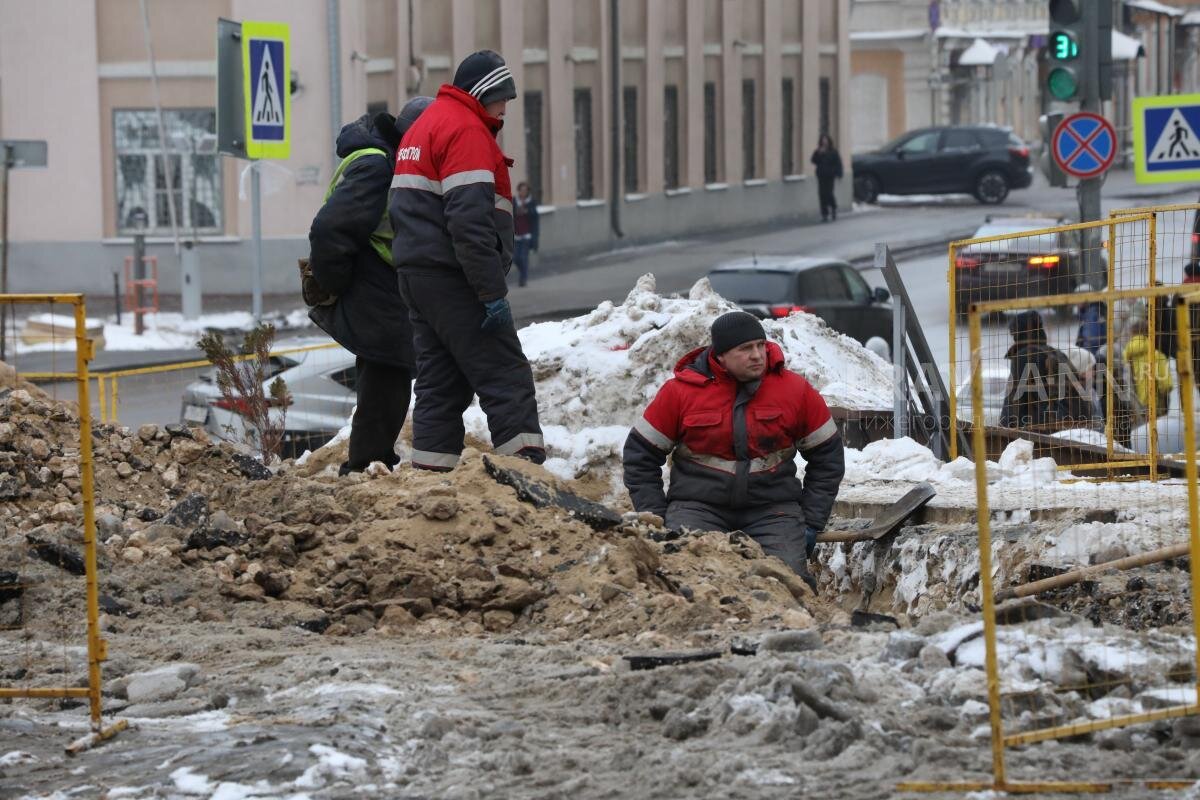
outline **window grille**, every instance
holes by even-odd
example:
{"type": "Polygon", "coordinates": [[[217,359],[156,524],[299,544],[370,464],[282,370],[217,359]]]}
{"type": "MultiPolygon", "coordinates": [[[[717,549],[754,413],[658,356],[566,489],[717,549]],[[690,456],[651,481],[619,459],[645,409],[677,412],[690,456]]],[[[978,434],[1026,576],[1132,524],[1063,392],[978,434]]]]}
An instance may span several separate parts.
{"type": "Polygon", "coordinates": [[[576,88],[574,94],[574,123],[576,162],[576,199],[589,199],[594,197],[592,107],[591,88],[576,88]]]}
{"type": "MultiPolygon", "coordinates": [[[[216,151],[216,114],[214,109],[164,109],[166,159],[170,177],[170,202],[174,203],[177,224],[182,235],[197,233],[217,234],[223,232],[223,203],[220,158],[216,151]]],[[[158,117],[153,109],[124,109],[113,111],[116,207],[118,234],[140,233],[163,235],[171,234],[167,173],[164,166],[158,131],[158,117]]]]}
{"type": "Polygon", "coordinates": [[[665,189],[677,189],[679,185],[679,96],[678,87],[674,85],[666,85],[664,89],[664,185],[665,189]]]}

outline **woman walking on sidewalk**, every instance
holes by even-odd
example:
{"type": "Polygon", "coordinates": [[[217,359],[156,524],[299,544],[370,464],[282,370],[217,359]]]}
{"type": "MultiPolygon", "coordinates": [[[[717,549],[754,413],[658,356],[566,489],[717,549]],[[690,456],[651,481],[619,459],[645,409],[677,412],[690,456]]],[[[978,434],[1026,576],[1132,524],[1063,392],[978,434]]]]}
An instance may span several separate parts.
{"type": "Polygon", "coordinates": [[[827,134],[821,134],[818,141],[818,147],[813,153],[810,160],[816,167],[822,221],[828,221],[831,217],[835,221],[837,216],[837,205],[834,193],[834,181],[843,177],[843,168],[842,161],[831,137],[827,134]]]}

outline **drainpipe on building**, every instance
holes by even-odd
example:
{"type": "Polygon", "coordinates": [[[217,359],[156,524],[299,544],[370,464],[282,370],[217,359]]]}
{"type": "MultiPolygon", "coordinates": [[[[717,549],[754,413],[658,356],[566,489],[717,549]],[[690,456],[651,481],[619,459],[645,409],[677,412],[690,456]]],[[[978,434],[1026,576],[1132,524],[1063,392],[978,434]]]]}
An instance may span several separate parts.
{"type": "Polygon", "coordinates": [[[612,233],[620,239],[624,236],[621,226],[621,202],[623,195],[623,187],[621,179],[621,98],[622,94],[621,79],[621,50],[620,45],[619,0],[610,0],[610,30],[611,88],[610,92],[611,106],[611,130],[610,177],[611,181],[610,194],[610,222],[612,233]]]}
{"type": "Polygon", "coordinates": [[[326,0],[328,43],[329,51],[331,150],[333,154],[333,165],[339,163],[336,155],[336,141],[341,128],[342,102],[340,51],[340,0],[326,0]]]}

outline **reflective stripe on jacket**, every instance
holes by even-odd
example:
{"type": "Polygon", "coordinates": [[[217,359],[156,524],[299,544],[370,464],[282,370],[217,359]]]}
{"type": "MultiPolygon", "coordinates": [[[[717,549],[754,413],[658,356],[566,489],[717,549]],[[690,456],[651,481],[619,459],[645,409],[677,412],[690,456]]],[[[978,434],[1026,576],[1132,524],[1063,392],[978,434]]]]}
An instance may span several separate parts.
{"type": "Polygon", "coordinates": [[[625,482],[636,508],[662,514],[669,500],[695,500],[733,508],[800,500],[808,524],[820,530],[826,523],[845,469],[842,447],[835,423],[823,398],[803,377],[786,369],[780,346],[767,342],[767,372],[758,384],[739,384],[713,359],[708,348],[693,350],[676,364],[675,377],[664,385],[631,430],[624,450],[625,482]],[[661,467],[669,453],[673,453],[669,495],[662,492],[661,467]],[[798,451],[808,462],[804,484],[796,476],[795,457],[798,451]]]}
{"type": "Polygon", "coordinates": [[[495,138],[503,122],[488,116],[477,99],[452,85],[442,85],[435,100],[409,129],[398,148],[389,202],[390,218],[394,232],[393,247],[397,269],[415,270],[444,269],[461,270],[481,301],[494,300],[507,295],[506,274],[511,265],[514,242],[509,159],[505,158],[495,138]]]}

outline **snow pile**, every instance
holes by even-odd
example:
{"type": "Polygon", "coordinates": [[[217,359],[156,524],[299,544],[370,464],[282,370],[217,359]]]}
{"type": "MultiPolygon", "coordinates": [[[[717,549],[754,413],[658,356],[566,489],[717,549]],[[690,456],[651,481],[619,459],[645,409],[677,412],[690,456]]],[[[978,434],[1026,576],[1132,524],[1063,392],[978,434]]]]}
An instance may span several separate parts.
{"type": "MultiPolygon", "coordinates": [[[[687,353],[708,343],[710,326],[717,316],[737,308],[713,291],[706,277],[696,282],[685,299],[659,296],[653,275],[642,276],[621,305],[606,301],[589,314],[561,321],[532,324],[519,332],[524,350],[531,363],[536,384],[540,418],[549,456],[547,467],[561,478],[577,478],[593,470],[616,467],[630,427],[659,390],[674,374],[675,364],[687,353]]],[[[830,329],[820,318],[809,314],[793,314],[784,319],[763,321],[768,338],[782,347],[788,368],[805,377],[831,406],[864,410],[890,408],[892,401],[891,366],[852,339],[830,329]]],[[[485,416],[476,402],[466,413],[467,432],[483,442],[489,441],[485,416]]],[[[620,477],[612,476],[614,489],[620,477]]]]}
{"type": "MultiPolygon", "coordinates": [[[[558,322],[537,323],[521,330],[520,339],[534,370],[542,423],[577,429],[602,425],[630,426],[661,386],[673,376],[676,362],[690,351],[707,344],[713,319],[736,308],[713,291],[706,278],[697,281],[686,298],[666,298],[657,294],[654,276],[643,275],[621,305],[606,301],[589,314],[558,322]]],[[[763,321],[769,339],[781,345],[789,368],[807,378],[831,406],[859,409],[881,409],[892,407],[891,367],[850,338],[833,331],[817,316],[795,313],[785,319],[763,321]]]]}

